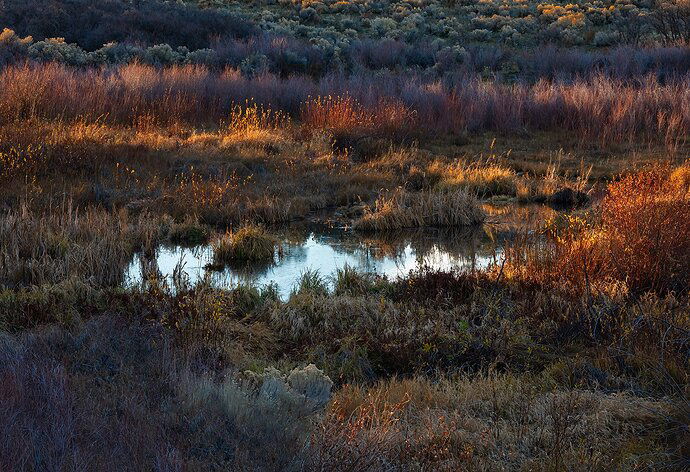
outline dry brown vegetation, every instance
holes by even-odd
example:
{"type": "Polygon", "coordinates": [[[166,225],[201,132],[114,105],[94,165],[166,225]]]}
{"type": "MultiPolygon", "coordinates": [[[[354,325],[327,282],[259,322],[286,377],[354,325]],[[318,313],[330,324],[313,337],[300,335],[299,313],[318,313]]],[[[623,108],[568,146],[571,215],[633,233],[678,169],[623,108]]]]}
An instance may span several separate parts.
{"type": "MultiPolygon", "coordinates": [[[[152,287],[141,293],[110,295],[109,302],[93,305],[92,313],[107,315],[86,321],[74,335],[58,327],[4,341],[2,371],[5,375],[2,430],[12,447],[0,451],[2,463],[18,469],[54,464],[78,469],[81,458],[93,456],[102,469],[117,469],[123,458],[140,470],[169,461],[176,467],[206,467],[216,463],[230,468],[263,470],[340,468],[344,464],[369,470],[393,470],[415,464],[421,467],[480,470],[511,466],[602,470],[668,466],[682,471],[685,435],[678,435],[687,416],[681,397],[688,378],[683,359],[687,338],[687,300],[644,296],[636,304],[619,294],[610,299],[600,294],[589,307],[550,287],[523,286],[519,281],[498,284],[495,275],[474,277],[467,274],[421,273],[392,285],[361,279],[354,294],[330,295],[309,281],[285,303],[252,289],[239,288],[234,291],[179,287],[175,295],[152,287]],[[285,385],[287,375],[269,370],[258,378],[239,373],[246,368],[275,364],[287,373],[295,363],[316,362],[340,387],[325,412],[285,385]],[[224,381],[185,370],[189,362],[222,370],[224,381]],[[564,343],[582,354],[574,358],[559,356],[564,343]],[[410,380],[384,380],[393,375],[424,375],[410,380]],[[588,321],[593,331],[572,324],[574,320],[588,321]],[[433,372],[444,373],[452,377],[435,381],[433,372]],[[29,440],[29,434],[40,433],[41,441],[29,440]],[[274,455],[276,448],[291,453],[274,455]]],[[[30,298],[16,294],[15,310],[31,302],[25,317],[64,308],[55,302],[41,305],[41,291],[33,290],[30,298]]],[[[301,391],[325,392],[324,382],[317,375],[313,388],[301,391]]],[[[71,309],[85,315],[84,303],[71,309]]],[[[4,319],[4,323],[26,322],[21,319],[4,319]]],[[[347,285],[354,288],[352,273],[347,285]]]]}
{"type": "Polygon", "coordinates": [[[273,261],[278,243],[277,239],[258,226],[245,226],[234,232],[227,233],[213,243],[214,257],[214,261],[218,264],[225,264],[240,261],[273,261]]]}
{"type": "Polygon", "coordinates": [[[339,84],[353,93],[328,95],[327,85],[268,76],[249,78],[234,71],[219,73],[192,66],[160,69],[139,65],[99,69],[30,65],[4,68],[0,79],[0,183],[0,398],[0,470],[543,470],[686,470],[689,462],[688,350],[690,346],[690,166],[677,160],[688,132],[685,82],[625,84],[606,79],[592,82],[519,84],[472,83],[465,96],[429,86],[458,121],[450,124],[399,97],[357,96],[357,88],[339,84]],[[275,258],[277,241],[271,225],[315,215],[316,210],[343,215],[335,223],[362,228],[386,250],[384,230],[424,226],[475,226],[507,211],[523,230],[486,270],[437,271],[421,268],[396,281],[344,269],[334,276],[332,291],[323,275],[307,270],[287,300],[280,300],[275,287],[216,287],[207,279],[191,286],[179,266],[171,280],[159,276],[150,263],[161,241],[192,245],[215,240],[217,262],[275,258]],[[520,207],[484,207],[483,202],[558,201],[593,205],[556,216],[537,232],[520,207]],[[134,256],[151,269],[138,287],[125,284],[124,271],[134,256]],[[561,139],[564,131],[575,132],[576,142],[561,139]],[[641,166],[661,154],[664,164],[641,166]]]}
{"type": "Polygon", "coordinates": [[[51,63],[40,65],[8,66],[0,71],[0,111],[4,122],[33,118],[71,121],[75,119],[140,126],[211,126],[227,119],[236,105],[251,101],[276,112],[298,118],[310,128],[326,128],[343,141],[365,135],[414,139],[426,135],[492,132],[518,135],[525,132],[564,132],[575,135],[582,143],[595,142],[602,148],[624,143],[664,145],[673,149],[684,145],[690,130],[688,77],[681,77],[661,83],[653,78],[631,82],[602,76],[574,82],[542,81],[531,84],[504,84],[471,79],[447,86],[441,82],[395,76],[389,79],[327,78],[320,82],[302,78],[281,79],[270,75],[248,78],[235,69],[216,72],[201,66],[174,66],[162,69],[138,64],[125,65],[114,69],[77,69],[51,63]]]}
{"type": "Polygon", "coordinates": [[[427,226],[470,226],[484,223],[485,216],[477,200],[465,190],[436,191],[436,192],[422,191],[412,194],[406,192],[399,188],[389,196],[383,195],[376,200],[372,209],[367,209],[362,218],[355,222],[355,228],[362,230],[373,230],[378,231],[427,226]]]}
{"type": "Polygon", "coordinates": [[[124,268],[129,262],[136,251],[151,251],[161,239],[165,231],[163,222],[146,214],[131,219],[124,211],[113,214],[93,209],[80,212],[72,208],[71,203],[67,202],[47,215],[34,214],[24,205],[15,212],[4,214],[0,222],[0,238],[2,242],[2,252],[0,256],[0,278],[3,286],[15,288],[31,286],[56,284],[74,278],[78,278],[96,286],[113,286],[121,283],[124,268]]]}

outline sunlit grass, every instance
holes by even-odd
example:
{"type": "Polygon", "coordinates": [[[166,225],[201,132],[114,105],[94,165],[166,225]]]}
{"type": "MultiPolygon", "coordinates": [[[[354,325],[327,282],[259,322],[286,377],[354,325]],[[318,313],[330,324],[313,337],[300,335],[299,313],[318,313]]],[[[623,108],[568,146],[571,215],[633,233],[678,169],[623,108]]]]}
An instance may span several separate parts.
{"type": "Polygon", "coordinates": [[[485,216],[475,197],[464,190],[436,191],[430,191],[411,193],[399,189],[388,195],[381,195],[363,217],[356,222],[355,227],[362,230],[387,230],[431,226],[470,226],[484,222],[485,216]]]}

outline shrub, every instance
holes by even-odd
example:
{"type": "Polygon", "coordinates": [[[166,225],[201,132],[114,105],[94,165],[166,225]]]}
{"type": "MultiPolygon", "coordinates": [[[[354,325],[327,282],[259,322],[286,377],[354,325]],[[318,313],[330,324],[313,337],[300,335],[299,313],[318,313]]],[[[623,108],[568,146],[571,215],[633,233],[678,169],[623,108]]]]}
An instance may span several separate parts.
{"type": "MultiPolygon", "coordinates": [[[[690,130],[690,121],[684,112],[690,105],[687,77],[675,75],[672,69],[663,83],[650,79],[637,84],[624,79],[601,76],[587,79],[542,81],[531,84],[521,82],[508,86],[496,80],[485,82],[464,77],[440,81],[415,72],[331,76],[317,81],[301,76],[285,78],[263,75],[250,80],[233,70],[219,73],[200,66],[186,65],[159,69],[138,64],[117,67],[117,74],[111,69],[77,69],[51,63],[5,67],[0,72],[0,115],[4,122],[29,118],[60,118],[66,121],[101,122],[132,125],[146,122],[162,125],[172,124],[217,125],[228,118],[234,104],[245,104],[243,112],[255,104],[275,117],[280,113],[299,117],[306,131],[325,130],[331,134],[337,151],[350,152],[363,142],[375,139],[390,139],[400,142],[447,133],[461,136],[489,131],[520,134],[526,131],[572,132],[578,139],[608,147],[620,143],[664,144],[676,150],[690,130]]],[[[556,74],[560,65],[557,61],[541,71],[540,75],[556,74]]]]}
{"type": "Polygon", "coordinates": [[[0,23],[19,32],[29,31],[38,40],[55,37],[63,37],[68,43],[75,43],[88,50],[93,50],[108,42],[130,42],[148,45],[167,43],[174,47],[185,46],[195,49],[208,47],[213,39],[220,37],[244,37],[257,34],[258,28],[240,15],[230,13],[226,10],[213,8],[203,9],[191,4],[173,3],[156,0],[139,1],[134,8],[128,0],[110,0],[95,2],[88,0],[76,0],[68,2],[55,2],[51,0],[5,0],[0,15],[0,23]]]}
{"type": "Polygon", "coordinates": [[[75,44],[69,44],[65,42],[64,38],[52,38],[37,42],[29,47],[29,52],[31,56],[44,61],[54,61],[74,66],[85,65],[90,57],[80,48],[75,44]]]}
{"type": "Polygon", "coordinates": [[[544,283],[568,283],[580,290],[592,290],[594,284],[598,285],[613,280],[623,282],[631,292],[639,294],[649,291],[664,293],[672,291],[685,292],[690,281],[690,200],[683,177],[687,170],[672,171],[667,166],[657,166],[628,176],[610,185],[597,213],[588,215],[570,215],[553,222],[547,230],[548,241],[545,245],[537,245],[526,252],[512,248],[507,251],[512,267],[530,279],[537,279],[544,283]]]}
{"type": "Polygon", "coordinates": [[[607,195],[601,203],[601,223],[607,259],[606,272],[617,279],[626,281],[632,290],[639,292],[649,290],[662,292],[675,290],[682,292],[690,285],[690,197],[687,184],[681,176],[688,175],[687,165],[673,172],[669,168],[659,167],[626,177],[620,181],[609,186],[607,195]]]}

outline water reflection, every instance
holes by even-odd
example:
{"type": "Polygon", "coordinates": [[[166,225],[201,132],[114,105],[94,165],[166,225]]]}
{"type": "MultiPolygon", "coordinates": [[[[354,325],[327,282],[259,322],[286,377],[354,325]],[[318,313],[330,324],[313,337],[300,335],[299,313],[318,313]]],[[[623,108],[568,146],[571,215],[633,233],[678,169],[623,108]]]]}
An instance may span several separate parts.
{"type": "Polygon", "coordinates": [[[129,284],[139,284],[150,273],[171,279],[176,269],[180,268],[192,283],[208,276],[216,286],[230,287],[243,283],[259,286],[275,283],[282,297],[287,297],[305,270],[314,270],[327,277],[347,265],[361,272],[375,273],[394,279],[422,266],[445,270],[456,268],[479,270],[500,260],[503,244],[526,225],[532,226],[553,215],[547,210],[539,208],[514,208],[497,208],[487,211],[493,222],[483,227],[471,229],[434,228],[384,233],[364,234],[349,230],[299,225],[293,225],[277,233],[282,242],[282,255],[270,263],[254,264],[227,267],[221,271],[213,271],[208,268],[213,259],[211,246],[188,248],[177,246],[161,246],[153,259],[146,260],[138,257],[130,264],[126,275],[129,284]]]}
{"type": "Polygon", "coordinates": [[[323,276],[328,276],[347,265],[359,271],[379,274],[394,279],[422,266],[438,269],[464,268],[471,269],[480,269],[489,265],[500,252],[500,245],[482,228],[471,230],[423,230],[369,235],[365,235],[345,230],[303,229],[303,237],[295,237],[295,228],[290,228],[290,235],[282,234],[282,255],[269,264],[250,264],[227,267],[221,271],[213,271],[208,268],[213,259],[211,246],[189,248],[178,246],[161,246],[153,259],[145,259],[139,256],[131,263],[127,271],[127,279],[130,284],[140,283],[146,274],[156,273],[170,279],[179,266],[192,283],[208,275],[215,285],[228,287],[244,283],[262,286],[271,283],[276,284],[282,297],[287,297],[302,273],[308,270],[316,270],[323,276]]]}

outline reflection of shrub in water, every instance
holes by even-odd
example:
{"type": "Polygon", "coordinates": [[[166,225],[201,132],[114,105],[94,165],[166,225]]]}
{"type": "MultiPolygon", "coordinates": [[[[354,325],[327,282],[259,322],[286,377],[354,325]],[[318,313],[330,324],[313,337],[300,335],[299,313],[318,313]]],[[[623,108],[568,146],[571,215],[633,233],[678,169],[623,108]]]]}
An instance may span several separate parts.
{"type": "Polygon", "coordinates": [[[408,246],[412,248],[417,258],[423,260],[427,258],[434,253],[444,253],[453,258],[462,260],[473,261],[480,252],[490,256],[495,246],[488,237],[484,227],[441,227],[433,228],[406,229],[395,231],[385,231],[374,233],[365,232],[358,235],[359,241],[366,247],[376,249],[369,252],[375,258],[401,258],[408,246]]]}

